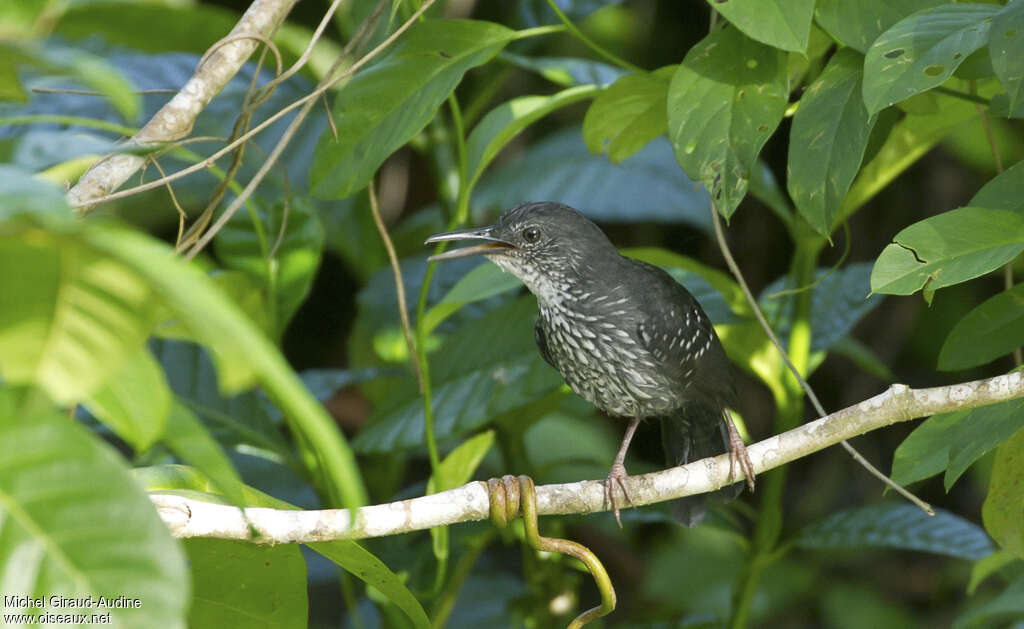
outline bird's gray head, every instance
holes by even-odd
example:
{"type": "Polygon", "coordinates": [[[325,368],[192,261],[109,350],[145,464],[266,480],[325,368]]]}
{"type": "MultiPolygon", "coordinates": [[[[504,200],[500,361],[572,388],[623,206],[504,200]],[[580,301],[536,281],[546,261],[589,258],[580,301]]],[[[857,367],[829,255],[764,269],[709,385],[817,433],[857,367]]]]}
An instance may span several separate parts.
{"type": "Polygon", "coordinates": [[[550,202],[532,202],[518,205],[502,215],[494,225],[482,228],[467,229],[435,235],[427,239],[426,244],[448,241],[476,241],[482,244],[446,252],[435,256],[431,260],[443,260],[476,255],[483,255],[505,270],[519,277],[530,290],[541,299],[555,298],[576,284],[598,273],[603,262],[618,258],[617,251],[602,231],[580,212],[566,205],[550,202]]]}

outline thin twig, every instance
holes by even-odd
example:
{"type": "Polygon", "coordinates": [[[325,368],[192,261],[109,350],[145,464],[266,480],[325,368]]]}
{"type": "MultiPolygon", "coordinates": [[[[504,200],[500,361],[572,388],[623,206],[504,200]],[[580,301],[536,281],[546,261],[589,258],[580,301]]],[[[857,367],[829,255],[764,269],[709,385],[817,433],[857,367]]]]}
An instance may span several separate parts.
{"type": "MultiPolygon", "coordinates": [[[[174,192],[173,186],[168,182],[167,189],[173,205],[178,213],[179,219],[177,240],[181,239],[184,230],[184,226],[187,219],[187,214],[178,201],[174,192]]],[[[163,177],[166,174],[156,158],[152,158],[152,162],[154,166],[163,177]]]]}
{"type": "Polygon", "coordinates": [[[374,183],[372,180],[368,188],[371,211],[375,224],[386,250],[395,280],[399,314],[403,333],[407,346],[409,357],[418,383],[420,395],[424,390],[423,377],[418,364],[415,343],[408,314],[404,284],[398,257],[381,215],[374,183]]]}
{"type": "MultiPolygon", "coordinates": [[[[780,353],[789,369],[798,381],[820,417],[828,415],[813,390],[794,365],[769,324],[765,319],[740,270],[732,255],[722,229],[719,214],[712,203],[711,212],[717,240],[723,255],[730,270],[740,286],[752,310],[763,329],[780,353]]],[[[923,501],[890,479],[862,456],[844,439],[841,444],[853,458],[878,479],[930,515],[934,515],[934,511],[929,504],[923,501]]]]}

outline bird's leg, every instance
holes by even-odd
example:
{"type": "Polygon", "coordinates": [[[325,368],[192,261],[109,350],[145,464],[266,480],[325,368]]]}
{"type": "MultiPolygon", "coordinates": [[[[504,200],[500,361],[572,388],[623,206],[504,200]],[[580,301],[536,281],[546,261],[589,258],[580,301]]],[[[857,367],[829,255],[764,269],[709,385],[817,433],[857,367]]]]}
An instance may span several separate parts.
{"type": "Polygon", "coordinates": [[[614,485],[618,485],[630,506],[634,505],[623,481],[628,475],[624,465],[625,456],[635,431],[641,420],[641,417],[634,417],[630,422],[626,429],[620,448],[615,458],[608,475],[605,480],[605,492],[609,503],[613,510],[616,521],[621,529],[620,511],[615,498],[614,485]]]}
{"type": "Polygon", "coordinates": [[[745,445],[734,424],[727,410],[723,413],[729,436],[730,450],[729,454],[730,464],[730,471],[729,478],[731,482],[734,478],[734,466],[739,465],[744,473],[749,490],[753,493],[755,484],[754,482],[755,476],[752,462],[747,452],[745,445]]]}

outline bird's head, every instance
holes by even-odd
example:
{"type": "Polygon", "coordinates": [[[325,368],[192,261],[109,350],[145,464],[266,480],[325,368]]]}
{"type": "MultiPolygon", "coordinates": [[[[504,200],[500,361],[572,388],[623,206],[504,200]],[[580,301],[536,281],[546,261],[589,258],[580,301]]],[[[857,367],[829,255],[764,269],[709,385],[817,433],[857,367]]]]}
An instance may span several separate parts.
{"type": "Polygon", "coordinates": [[[532,202],[518,205],[502,215],[496,223],[488,227],[467,229],[434,235],[426,240],[426,245],[447,241],[472,241],[480,244],[446,252],[432,257],[436,261],[479,255],[483,255],[502,268],[520,278],[532,292],[542,298],[554,292],[563,291],[580,279],[598,272],[602,261],[618,257],[617,251],[602,231],[580,212],[566,205],[550,202],[532,202]]]}

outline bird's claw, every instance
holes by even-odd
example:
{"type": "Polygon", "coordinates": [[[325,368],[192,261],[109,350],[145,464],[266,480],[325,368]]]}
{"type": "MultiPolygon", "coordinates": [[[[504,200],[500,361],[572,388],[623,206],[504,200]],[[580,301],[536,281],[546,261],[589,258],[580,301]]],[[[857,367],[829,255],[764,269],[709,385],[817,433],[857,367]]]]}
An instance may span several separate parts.
{"type": "Polygon", "coordinates": [[[728,429],[730,445],[729,458],[730,463],[729,480],[732,481],[735,479],[735,467],[738,465],[743,471],[749,491],[753,492],[755,487],[755,475],[753,465],[742,439],[730,420],[728,423],[728,429]]]}
{"type": "Polygon", "coordinates": [[[615,484],[617,484],[630,507],[635,506],[625,485],[624,481],[628,476],[626,469],[621,463],[616,463],[612,467],[604,482],[606,498],[613,511],[618,527],[622,528],[619,508],[615,496],[615,484]]]}

